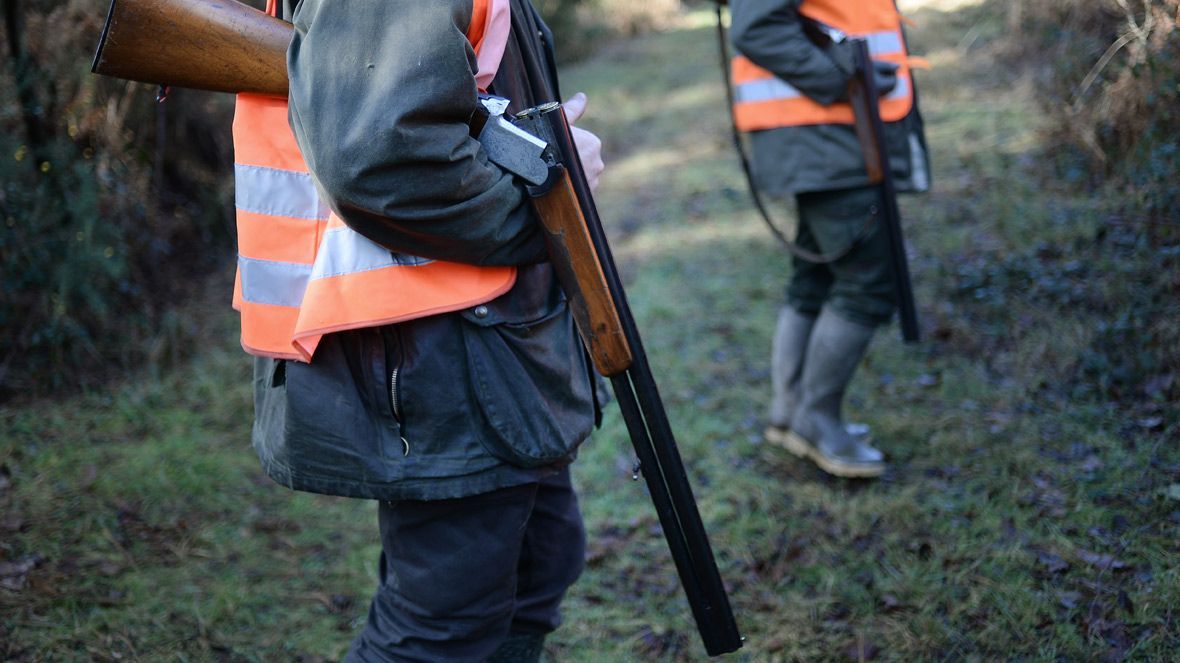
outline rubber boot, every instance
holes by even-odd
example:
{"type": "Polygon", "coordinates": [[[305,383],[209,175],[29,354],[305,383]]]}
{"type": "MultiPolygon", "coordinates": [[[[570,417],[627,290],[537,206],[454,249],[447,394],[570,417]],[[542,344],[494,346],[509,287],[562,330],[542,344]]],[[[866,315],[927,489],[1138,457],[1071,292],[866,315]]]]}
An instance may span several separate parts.
{"type": "MultiPolygon", "coordinates": [[[[771,369],[772,396],[768,414],[768,425],[764,432],[764,438],[774,445],[785,448],[789,444],[787,438],[790,428],[790,417],[798,401],[799,384],[806,355],[807,346],[816,317],[802,313],[789,306],[784,306],[780,311],[772,343],[771,369]]],[[[846,422],[845,427],[848,433],[858,437],[866,442],[870,441],[870,427],[864,423],[846,422]]]]}
{"type": "Polygon", "coordinates": [[[538,663],[544,651],[544,642],[546,635],[538,633],[512,631],[487,661],[487,663],[538,663]]]}
{"type": "Polygon", "coordinates": [[[763,435],[768,442],[781,446],[785,445],[790,426],[790,417],[798,402],[798,389],[808,342],[816,317],[801,313],[790,306],[785,306],[780,310],[772,343],[771,370],[772,396],[768,414],[769,424],[763,435]]]}
{"type": "Polygon", "coordinates": [[[840,477],[876,477],[884,472],[883,454],[868,444],[863,437],[850,434],[842,418],[841,409],[845,391],[874,334],[875,328],[849,321],[826,307],[817,318],[810,337],[799,387],[799,401],[791,417],[791,428],[786,446],[793,454],[810,459],[826,472],[840,477]]]}

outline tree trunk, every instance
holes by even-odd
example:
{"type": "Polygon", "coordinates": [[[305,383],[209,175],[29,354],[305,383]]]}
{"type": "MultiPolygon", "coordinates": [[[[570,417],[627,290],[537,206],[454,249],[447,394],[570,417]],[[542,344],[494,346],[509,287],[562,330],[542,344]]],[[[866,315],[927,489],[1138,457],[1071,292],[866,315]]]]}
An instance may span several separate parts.
{"type": "Polygon", "coordinates": [[[36,72],[32,62],[23,48],[21,13],[18,0],[3,0],[3,5],[6,33],[11,58],[14,64],[14,76],[29,148],[33,169],[39,168],[42,161],[42,153],[45,142],[45,131],[33,84],[36,79],[36,72]]]}

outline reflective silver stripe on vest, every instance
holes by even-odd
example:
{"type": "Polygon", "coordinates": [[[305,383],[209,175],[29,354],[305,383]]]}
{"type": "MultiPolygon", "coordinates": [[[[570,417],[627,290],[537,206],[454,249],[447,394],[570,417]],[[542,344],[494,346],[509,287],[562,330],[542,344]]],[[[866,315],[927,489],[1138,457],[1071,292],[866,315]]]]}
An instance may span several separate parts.
{"type": "Polygon", "coordinates": [[[313,279],[326,278],[394,266],[418,266],[428,264],[431,260],[407,254],[394,253],[359,234],[347,226],[331,228],[323,236],[311,275],[313,279]]]}
{"type": "Polygon", "coordinates": [[[777,78],[769,78],[751,81],[736,86],[734,93],[735,101],[739,103],[748,103],[799,98],[804,96],[798,89],[782,80],[777,78]]]}
{"type": "MultiPolygon", "coordinates": [[[[735,101],[739,103],[794,99],[804,96],[797,88],[777,78],[767,78],[747,82],[735,86],[735,101]]],[[[903,53],[903,47],[900,32],[890,30],[871,33],[863,35],[851,35],[867,39],[871,56],[877,56],[903,53]]],[[[900,79],[897,86],[887,98],[896,98],[909,93],[909,84],[900,79]]]]}
{"type": "Polygon", "coordinates": [[[876,56],[886,54],[901,53],[903,50],[901,38],[900,34],[895,31],[882,31],[863,35],[863,38],[867,40],[871,55],[876,56]]]}
{"type": "Polygon", "coordinates": [[[328,208],[320,199],[310,174],[301,172],[247,165],[235,164],[236,207],[241,210],[259,214],[313,220],[322,220],[328,218],[328,208]]]}
{"type": "Polygon", "coordinates": [[[252,303],[294,307],[300,307],[312,270],[312,265],[261,260],[239,256],[238,261],[243,300],[252,303]]]}
{"type": "Polygon", "coordinates": [[[886,97],[888,99],[895,99],[906,98],[911,94],[910,89],[910,81],[909,77],[904,75],[898,77],[897,83],[895,87],[886,97]]]}
{"type": "MultiPolygon", "coordinates": [[[[734,94],[735,102],[740,103],[795,99],[806,96],[791,84],[777,78],[755,80],[735,86],[734,94]]],[[[889,99],[906,98],[910,93],[910,86],[908,76],[898,76],[897,86],[885,97],[889,99]]]]}

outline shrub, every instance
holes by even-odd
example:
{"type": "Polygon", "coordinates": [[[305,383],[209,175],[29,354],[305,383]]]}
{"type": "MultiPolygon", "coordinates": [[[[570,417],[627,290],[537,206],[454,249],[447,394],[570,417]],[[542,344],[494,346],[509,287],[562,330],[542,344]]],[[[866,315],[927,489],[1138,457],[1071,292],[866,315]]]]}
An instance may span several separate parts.
{"type": "Polygon", "coordinates": [[[1047,143],[1064,179],[1093,186],[1104,198],[1105,221],[1091,248],[1078,252],[1099,269],[1092,278],[1092,287],[1104,295],[1093,303],[1109,315],[1097,328],[1094,341],[1080,366],[1079,381],[1103,394],[1120,400],[1146,397],[1151,403],[1168,402],[1180,391],[1180,331],[1176,321],[1176,294],[1180,292],[1177,264],[1180,252],[1180,66],[1180,0],[1005,0],[1014,14],[1020,14],[1019,50],[1028,62],[1040,64],[1041,101],[1052,122],[1047,143]]]}
{"type": "Polygon", "coordinates": [[[1133,209],[1154,219],[1177,219],[1176,209],[1180,202],[1180,132],[1180,26],[1180,0],[1008,0],[1024,13],[1023,52],[1030,58],[1043,59],[1047,53],[1049,67],[1042,72],[1043,102],[1048,113],[1056,120],[1051,143],[1069,147],[1057,155],[1066,176],[1072,179],[1113,179],[1121,184],[1133,209]]]}
{"type": "Polygon", "coordinates": [[[7,1],[4,6],[5,31],[0,46],[8,56],[0,73],[0,271],[0,399],[14,394],[39,395],[66,386],[89,385],[127,367],[158,356],[200,332],[191,324],[178,323],[167,311],[213,269],[223,267],[231,253],[229,120],[230,98],[177,91],[166,105],[155,104],[149,87],[90,75],[88,57],[97,43],[105,10],[105,0],[7,1]]]}
{"type": "Polygon", "coordinates": [[[559,58],[566,61],[588,56],[608,40],[620,36],[634,36],[662,26],[679,13],[681,0],[648,0],[644,2],[636,2],[628,0],[534,0],[535,5],[558,38],[559,58]]]}

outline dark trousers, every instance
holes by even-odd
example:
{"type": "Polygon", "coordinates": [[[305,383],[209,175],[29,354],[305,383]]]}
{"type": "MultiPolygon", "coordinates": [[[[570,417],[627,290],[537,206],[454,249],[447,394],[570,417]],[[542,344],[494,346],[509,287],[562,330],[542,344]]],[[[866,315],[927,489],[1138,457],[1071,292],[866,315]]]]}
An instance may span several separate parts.
{"type": "Polygon", "coordinates": [[[379,516],[382,550],[379,564],[380,584],[373,599],[366,626],[354,642],[345,661],[372,663],[390,661],[482,661],[488,658],[511,631],[544,634],[555,630],[560,622],[559,605],[565,591],[580,574],[584,563],[585,533],[567,468],[538,482],[455,500],[381,502],[379,516]]]}
{"type": "Polygon", "coordinates": [[[815,315],[826,304],[851,320],[870,327],[889,322],[895,307],[895,292],[890,269],[888,238],[879,219],[866,227],[866,220],[872,216],[874,207],[879,204],[876,187],[861,188],[797,194],[796,198],[799,220],[797,243],[803,248],[822,254],[834,255],[854,244],[847,254],[830,263],[813,263],[793,256],[793,274],[787,290],[787,303],[801,313],[815,315]]]}

